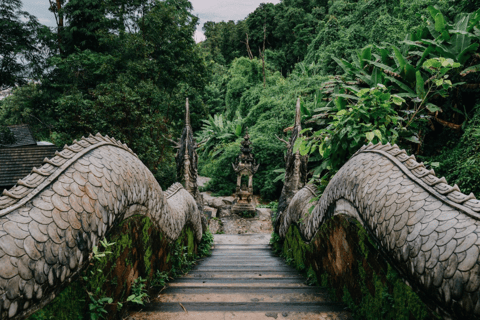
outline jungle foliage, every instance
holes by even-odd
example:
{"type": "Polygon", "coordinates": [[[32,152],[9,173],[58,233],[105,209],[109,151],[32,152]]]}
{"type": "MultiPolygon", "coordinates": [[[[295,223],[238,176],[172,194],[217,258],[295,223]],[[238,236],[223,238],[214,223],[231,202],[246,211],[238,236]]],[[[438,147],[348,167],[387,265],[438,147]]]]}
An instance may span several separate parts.
{"type": "MultiPolygon", "coordinates": [[[[311,176],[320,178],[320,185],[325,186],[330,178],[361,146],[370,142],[396,143],[423,159],[427,164],[434,163],[443,168],[447,166],[444,147],[446,141],[457,141],[467,127],[478,128],[471,120],[477,109],[479,78],[480,12],[475,1],[371,1],[327,1],[319,3],[306,1],[301,5],[294,1],[284,1],[277,5],[263,4],[243,21],[248,25],[250,47],[262,48],[260,42],[266,39],[265,61],[266,69],[262,69],[261,55],[244,55],[229,62],[216,59],[214,55],[207,55],[215,65],[222,65],[222,74],[208,85],[217,88],[216,101],[224,101],[223,108],[216,107],[217,117],[249,128],[255,152],[261,163],[253,188],[265,198],[277,199],[281,186],[278,174],[285,164],[279,156],[285,148],[274,136],[287,137],[294,120],[294,107],[296,98],[301,96],[302,104],[303,138],[297,141],[295,148],[303,154],[310,154],[311,176]],[[324,14],[311,15],[318,18],[312,38],[299,58],[287,66],[278,64],[277,58],[297,46],[299,39],[287,41],[284,48],[276,39],[281,12],[300,10],[324,14]]],[[[216,192],[229,193],[234,189],[234,174],[229,165],[238,153],[240,139],[235,136],[233,128],[229,128],[230,135],[210,130],[205,126],[198,136],[214,143],[217,148],[207,147],[201,156],[203,173],[213,177],[209,187],[216,192]]],[[[466,191],[473,190],[473,179],[466,179],[464,185],[466,191]]],[[[286,29],[297,37],[294,25],[286,29]]],[[[478,145],[478,139],[473,136],[470,144],[478,145]]],[[[208,35],[203,48],[211,44],[208,35]]],[[[217,37],[218,45],[220,49],[222,41],[217,37]]],[[[460,165],[449,162],[455,169],[460,165]]],[[[219,35],[213,32],[211,38],[219,35]]]]}
{"type": "MultiPolygon", "coordinates": [[[[174,182],[173,151],[164,136],[178,134],[183,125],[185,97],[192,97],[192,123],[199,127],[199,119],[204,113],[203,105],[194,96],[202,90],[208,76],[207,67],[193,39],[198,17],[193,16],[190,1],[159,1],[153,0],[129,1],[71,0],[58,2],[61,7],[52,7],[57,19],[58,28],[50,30],[45,27],[50,46],[41,59],[46,66],[38,82],[18,87],[11,96],[1,101],[0,114],[0,125],[27,123],[38,140],[49,140],[60,146],[86,135],[99,133],[114,137],[129,145],[156,176],[164,188],[174,182]]],[[[9,74],[13,77],[16,73],[2,70],[2,75],[9,74]]],[[[22,81],[18,80],[14,84],[21,85],[22,81]]],[[[28,33],[24,41],[30,40],[28,33]]],[[[12,50],[12,55],[20,54],[12,50]]]]}

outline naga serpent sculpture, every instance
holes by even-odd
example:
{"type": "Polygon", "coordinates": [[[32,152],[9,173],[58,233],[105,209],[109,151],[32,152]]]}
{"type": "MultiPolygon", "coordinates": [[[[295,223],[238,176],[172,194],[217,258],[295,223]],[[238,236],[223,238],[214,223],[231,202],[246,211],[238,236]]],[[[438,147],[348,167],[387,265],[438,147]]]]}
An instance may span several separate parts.
{"type": "Polygon", "coordinates": [[[339,171],[332,179],[321,197],[316,203],[312,213],[307,214],[316,189],[309,184],[297,193],[279,220],[279,235],[284,238],[291,224],[295,223],[303,237],[308,241],[312,240],[324,222],[335,215],[344,214],[354,218],[362,224],[377,244],[381,253],[430,307],[448,318],[467,319],[480,319],[480,201],[475,199],[473,194],[468,195],[462,194],[457,186],[449,186],[444,178],[437,178],[432,170],[428,170],[396,145],[370,144],[361,148],[339,171]],[[302,218],[304,223],[297,223],[302,218]]]}
{"type": "Polygon", "coordinates": [[[45,164],[39,169],[34,168],[31,174],[19,181],[15,187],[4,193],[0,200],[0,319],[15,318],[24,318],[45,305],[87,264],[93,247],[115,225],[135,214],[147,215],[170,241],[176,240],[187,223],[193,226],[196,240],[200,241],[202,237],[202,223],[195,199],[177,182],[164,192],[150,171],[127,146],[114,139],[97,134],[74,142],[72,146],[67,146],[53,158],[44,160],[45,164]]]}

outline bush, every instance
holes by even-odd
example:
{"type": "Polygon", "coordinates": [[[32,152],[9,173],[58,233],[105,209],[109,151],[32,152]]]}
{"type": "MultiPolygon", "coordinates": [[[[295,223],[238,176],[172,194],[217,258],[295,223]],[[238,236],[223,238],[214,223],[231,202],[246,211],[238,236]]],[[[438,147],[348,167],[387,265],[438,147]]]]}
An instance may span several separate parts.
{"type": "Polygon", "coordinates": [[[450,185],[457,184],[464,193],[468,194],[472,192],[480,199],[480,166],[480,103],[475,106],[475,113],[471,120],[466,124],[464,133],[460,136],[451,129],[446,128],[445,131],[439,138],[448,138],[447,143],[443,142],[441,148],[437,154],[421,157],[420,158],[426,161],[435,169],[437,176],[444,176],[450,185]]]}

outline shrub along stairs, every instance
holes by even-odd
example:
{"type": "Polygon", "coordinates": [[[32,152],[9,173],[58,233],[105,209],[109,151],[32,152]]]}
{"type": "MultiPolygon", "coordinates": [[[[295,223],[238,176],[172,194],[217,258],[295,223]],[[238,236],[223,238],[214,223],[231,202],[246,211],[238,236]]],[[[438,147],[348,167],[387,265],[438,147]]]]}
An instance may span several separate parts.
{"type": "Polygon", "coordinates": [[[287,266],[281,258],[275,256],[268,245],[270,235],[266,234],[243,235],[215,235],[215,246],[210,257],[204,259],[186,275],[169,283],[167,288],[157,298],[140,310],[130,314],[131,319],[243,319],[349,319],[349,313],[345,311],[344,305],[329,301],[325,288],[304,285],[305,280],[294,268],[287,266]]]}

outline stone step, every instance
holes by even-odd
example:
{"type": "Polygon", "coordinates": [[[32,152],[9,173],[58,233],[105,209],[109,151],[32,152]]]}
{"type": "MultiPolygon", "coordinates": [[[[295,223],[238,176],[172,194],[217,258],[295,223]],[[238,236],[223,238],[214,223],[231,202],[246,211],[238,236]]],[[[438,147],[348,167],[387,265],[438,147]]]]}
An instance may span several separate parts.
{"type": "Polygon", "coordinates": [[[202,262],[197,264],[198,267],[203,267],[207,266],[211,267],[220,266],[238,265],[240,264],[247,266],[286,266],[284,262],[273,259],[265,259],[261,260],[257,259],[235,258],[226,258],[222,259],[218,258],[211,258],[213,259],[208,261],[202,262]]]}
{"type": "Polygon", "coordinates": [[[267,261],[263,262],[253,261],[249,261],[242,264],[237,260],[224,260],[223,264],[221,259],[216,261],[211,261],[197,265],[194,270],[206,269],[211,270],[218,270],[224,268],[232,268],[237,267],[241,269],[250,270],[250,268],[284,268],[290,270],[294,269],[287,266],[278,261],[267,261]]]}
{"type": "MultiPolygon", "coordinates": [[[[236,286],[253,286],[260,287],[283,286],[299,286],[306,287],[302,278],[294,277],[296,278],[251,278],[235,279],[233,284],[236,286]]],[[[227,285],[232,284],[232,278],[213,278],[209,279],[203,278],[180,278],[168,284],[170,287],[177,286],[223,286],[227,285]]]]}
{"type": "Polygon", "coordinates": [[[129,315],[132,320],[224,320],[228,319],[243,320],[272,320],[276,319],[295,320],[342,320],[350,319],[348,312],[331,311],[310,313],[304,312],[278,312],[274,311],[266,312],[236,312],[238,311],[232,312],[213,311],[208,312],[188,311],[182,311],[178,312],[135,312],[129,315]]]}
{"type": "Polygon", "coordinates": [[[238,286],[234,285],[214,286],[205,285],[200,287],[196,286],[172,286],[165,289],[161,294],[184,294],[188,293],[195,294],[209,294],[213,293],[222,294],[235,293],[252,294],[250,293],[265,294],[294,293],[301,294],[303,293],[325,295],[325,287],[307,286],[296,287],[288,286],[264,287],[265,288],[254,286],[238,286]]]}
{"type": "Polygon", "coordinates": [[[192,278],[213,279],[218,278],[241,279],[254,279],[293,278],[303,279],[303,277],[296,272],[282,272],[272,271],[248,272],[228,271],[213,271],[191,272],[183,277],[186,278],[192,278]]]}
{"type": "Polygon", "coordinates": [[[267,258],[269,257],[276,258],[276,256],[272,253],[266,252],[268,251],[262,252],[256,252],[236,251],[235,252],[229,251],[221,252],[217,251],[213,251],[211,255],[213,257],[243,257],[248,258],[257,257],[260,259],[263,257],[267,258]]]}
{"type": "Polygon", "coordinates": [[[294,268],[286,265],[284,261],[272,253],[267,237],[256,235],[245,236],[229,235],[215,236],[215,246],[210,257],[203,259],[187,274],[169,283],[167,288],[154,300],[147,305],[138,307],[138,311],[130,312],[130,318],[140,320],[169,319],[242,319],[249,320],[278,318],[312,320],[349,319],[349,315],[343,304],[331,302],[325,288],[306,286],[304,277],[294,268]],[[254,241],[264,241],[259,244],[254,241]]]}
{"type": "Polygon", "coordinates": [[[259,302],[265,303],[278,302],[288,303],[293,302],[328,302],[329,300],[327,296],[317,292],[313,293],[297,292],[287,293],[276,290],[272,290],[268,293],[250,292],[246,294],[243,292],[229,292],[231,293],[224,292],[220,293],[215,290],[213,290],[207,294],[201,293],[192,293],[195,291],[187,291],[187,293],[180,293],[170,294],[166,292],[160,295],[157,301],[162,303],[171,302],[178,302],[182,303],[187,302],[259,302]]]}
{"type": "Polygon", "coordinates": [[[241,272],[249,271],[247,272],[275,271],[294,272],[298,274],[299,272],[293,268],[285,265],[271,264],[261,264],[263,265],[257,264],[258,265],[250,264],[243,264],[235,263],[237,264],[218,265],[220,264],[212,265],[201,265],[197,266],[189,272],[211,271],[214,272],[228,271],[233,272],[237,271],[241,272]]]}
{"type": "MultiPolygon", "coordinates": [[[[328,302],[291,302],[287,303],[281,302],[271,302],[269,303],[259,302],[180,302],[187,311],[196,312],[276,312],[280,313],[287,312],[338,312],[345,311],[345,308],[343,304],[328,302]]],[[[179,302],[172,302],[164,303],[157,301],[141,307],[142,312],[178,312],[183,313],[184,311],[179,302]]]]}

